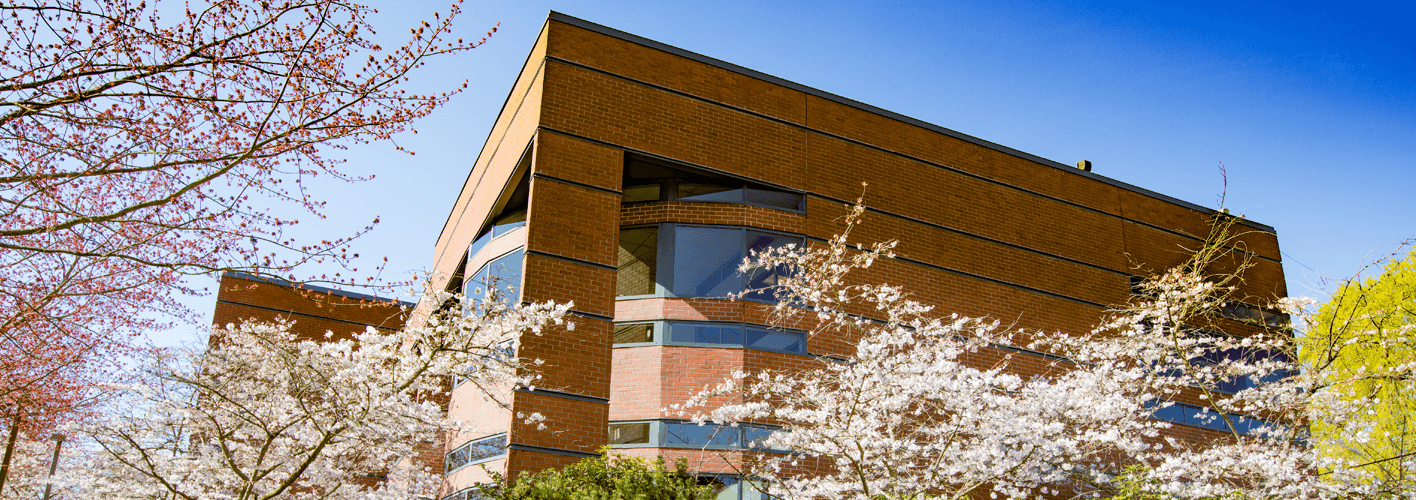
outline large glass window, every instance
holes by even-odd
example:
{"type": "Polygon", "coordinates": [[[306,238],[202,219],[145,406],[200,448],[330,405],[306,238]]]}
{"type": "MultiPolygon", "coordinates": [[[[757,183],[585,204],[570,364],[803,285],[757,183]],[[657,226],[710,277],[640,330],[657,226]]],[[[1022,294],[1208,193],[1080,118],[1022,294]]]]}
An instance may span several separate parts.
{"type": "Polygon", "coordinates": [[[630,422],[614,422],[609,425],[609,441],[612,447],[639,447],[717,449],[743,449],[784,453],[784,451],[768,449],[762,446],[763,441],[774,432],[781,432],[779,428],[760,424],[743,423],[732,425],[707,423],[703,425],[679,420],[651,420],[630,422]]]}
{"type": "Polygon", "coordinates": [[[741,228],[712,227],[666,224],[660,227],[626,229],[621,232],[617,288],[617,297],[665,294],[681,297],[721,298],[748,291],[744,298],[768,301],[774,300],[771,287],[778,284],[778,279],[790,271],[786,269],[755,269],[746,274],[737,271],[745,257],[754,252],[803,242],[799,237],[741,228]]]}
{"type": "Polygon", "coordinates": [[[497,297],[506,303],[513,304],[520,302],[521,277],[523,267],[524,249],[517,249],[492,260],[464,281],[464,293],[472,303],[472,310],[479,313],[481,309],[481,303],[484,299],[488,290],[495,286],[497,297]]]}
{"type": "Polygon", "coordinates": [[[620,346],[649,344],[747,348],[757,350],[798,354],[807,354],[806,333],[798,330],[778,330],[760,326],[737,323],[721,323],[686,321],[657,321],[657,322],[617,324],[614,332],[613,343],[620,346]],[[654,331],[665,332],[656,336],[654,331]]]}
{"type": "Polygon", "coordinates": [[[471,441],[455,449],[447,454],[445,458],[445,473],[449,473],[466,465],[478,463],[502,456],[506,453],[507,439],[506,434],[501,434],[471,441]]]}
{"type": "Polygon", "coordinates": [[[623,185],[623,203],[631,203],[661,201],[677,201],[742,204],[797,211],[804,210],[804,195],[745,180],[704,171],[678,167],[641,159],[631,159],[626,167],[623,185]]]}
{"type": "MultiPolygon", "coordinates": [[[[1181,403],[1174,403],[1167,407],[1154,409],[1151,415],[1152,419],[1224,432],[1230,432],[1228,424],[1213,410],[1208,410],[1198,406],[1181,403]]],[[[1242,415],[1230,414],[1229,417],[1239,434],[1256,434],[1261,427],[1279,427],[1282,431],[1284,424],[1242,415]]],[[[1153,408],[1159,406],[1152,402],[1146,406],[1153,408]]]]}

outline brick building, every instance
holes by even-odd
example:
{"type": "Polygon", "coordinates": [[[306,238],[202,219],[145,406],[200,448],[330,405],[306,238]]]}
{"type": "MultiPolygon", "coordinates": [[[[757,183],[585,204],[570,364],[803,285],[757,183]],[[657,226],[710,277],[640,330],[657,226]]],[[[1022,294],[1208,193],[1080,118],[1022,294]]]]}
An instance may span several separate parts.
{"type": "Polygon", "coordinates": [[[385,330],[401,329],[413,304],[375,296],[306,285],[297,290],[288,283],[259,278],[242,273],[227,272],[221,276],[213,316],[213,325],[239,324],[247,320],[267,322],[280,320],[292,323],[291,332],[307,338],[322,339],[327,331],[339,336],[350,336],[364,331],[367,326],[385,330]]]}
{"type": "MultiPolygon", "coordinates": [[[[851,349],[842,339],[811,338],[789,328],[768,328],[769,297],[724,300],[722,295],[771,282],[771,274],[744,276],[733,270],[748,251],[791,242],[819,241],[840,232],[847,203],[865,192],[869,212],[857,241],[901,240],[896,259],[875,264],[866,278],[900,285],[943,311],[1008,319],[1021,328],[1087,331],[1108,305],[1125,301],[1138,269],[1160,270],[1182,262],[1207,233],[1210,210],[1079,169],[738,66],[554,12],[542,29],[435,243],[434,267],[447,289],[474,287],[489,276],[517,285],[511,293],[526,301],[575,301],[577,328],[524,339],[519,355],[546,361],[542,388],[512,394],[512,411],[545,413],[552,425],[544,431],[511,419],[511,413],[483,403],[471,387],[453,387],[449,415],[478,427],[446,442],[446,495],[454,497],[487,477],[478,464],[511,473],[563,465],[591,455],[608,443],[629,455],[684,457],[705,473],[722,473],[723,498],[754,498],[749,488],[736,489],[726,461],[763,426],[718,435],[663,417],[660,410],[736,370],[804,365],[851,349]]],[[[1286,295],[1274,229],[1246,220],[1240,248],[1255,260],[1239,292],[1259,299],[1286,295]]],[[[1211,431],[1198,426],[1177,426],[1176,432],[1200,439],[1211,431]]],[[[1013,357],[1020,369],[1044,366],[1044,358],[1013,357]]]]}

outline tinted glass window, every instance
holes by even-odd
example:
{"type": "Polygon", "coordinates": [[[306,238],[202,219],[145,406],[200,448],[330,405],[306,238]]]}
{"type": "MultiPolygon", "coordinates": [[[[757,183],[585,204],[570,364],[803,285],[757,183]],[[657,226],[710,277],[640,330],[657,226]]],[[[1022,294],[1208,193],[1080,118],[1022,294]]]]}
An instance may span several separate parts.
{"type": "Polygon", "coordinates": [[[736,269],[743,261],[742,231],[731,229],[688,227],[677,227],[674,245],[674,256],[673,293],[678,296],[693,297],[721,297],[741,291],[743,284],[736,269]]]}
{"type": "Polygon", "coordinates": [[[654,341],[653,330],[652,324],[633,324],[631,325],[620,325],[616,327],[613,336],[613,343],[617,344],[634,343],[645,343],[654,341]]]}
{"type": "Polygon", "coordinates": [[[524,254],[523,249],[517,249],[493,260],[479,270],[464,282],[464,292],[472,303],[474,310],[478,309],[489,287],[493,286],[497,288],[496,292],[501,299],[507,303],[514,304],[520,301],[521,278],[524,254]]]}
{"type": "Polygon", "coordinates": [[[775,331],[756,328],[746,328],[745,347],[756,349],[800,353],[806,352],[804,335],[796,332],[775,331]]]}
{"type": "Polygon", "coordinates": [[[507,436],[505,434],[472,441],[459,447],[446,455],[445,464],[445,471],[451,471],[471,463],[505,454],[507,436]]]}
{"type": "Polygon", "coordinates": [[[794,210],[803,210],[803,195],[795,193],[748,188],[743,191],[743,202],[748,204],[757,205],[794,210]]]}
{"type": "Polygon", "coordinates": [[[732,184],[719,184],[701,183],[679,182],[677,186],[677,199],[681,201],[710,202],[740,203],[744,200],[740,182],[732,184]]]}
{"type": "Polygon", "coordinates": [[[672,342],[684,343],[727,344],[737,346],[742,345],[742,327],[737,325],[723,325],[684,323],[673,323],[671,330],[672,342]]]}
{"type": "Polygon", "coordinates": [[[804,195],[785,191],[761,184],[708,171],[667,165],[641,159],[631,159],[626,166],[623,182],[623,203],[655,201],[678,201],[745,204],[792,210],[804,210],[804,195]]]}
{"type": "Polygon", "coordinates": [[[623,230],[620,234],[619,259],[616,286],[616,296],[650,295],[655,293],[658,241],[659,232],[657,228],[623,230]]]}
{"type": "Polygon", "coordinates": [[[710,446],[722,446],[727,447],[740,446],[741,440],[741,427],[706,425],[701,426],[693,423],[664,422],[663,445],[686,445],[699,447],[710,446]]]}
{"type": "Polygon", "coordinates": [[[650,423],[645,422],[641,423],[609,424],[609,444],[648,444],[650,441],[650,423]]]}
{"type": "MultiPolygon", "coordinates": [[[[761,268],[751,270],[747,278],[747,288],[751,291],[745,297],[763,300],[773,300],[773,292],[770,288],[778,284],[778,277],[787,275],[789,270],[783,267],[765,269],[761,268]]],[[[798,238],[759,232],[747,231],[747,248],[749,257],[755,252],[761,252],[772,248],[783,247],[787,245],[801,242],[798,238]]]]}

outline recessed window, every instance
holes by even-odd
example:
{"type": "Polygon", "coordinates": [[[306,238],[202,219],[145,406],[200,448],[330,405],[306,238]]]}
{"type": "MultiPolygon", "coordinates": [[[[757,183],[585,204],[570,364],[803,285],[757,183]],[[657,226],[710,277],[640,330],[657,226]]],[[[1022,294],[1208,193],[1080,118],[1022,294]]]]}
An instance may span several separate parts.
{"type": "Polygon", "coordinates": [[[804,210],[804,195],[745,180],[709,172],[686,168],[640,159],[631,159],[626,166],[623,184],[623,203],[672,201],[742,204],[795,211],[804,210]]]}
{"type": "Polygon", "coordinates": [[[616,296],[651,295],[656,293],[656,274],[658,247],[658,228],[639,228],[620,231],[619,260],[616,287],[616,296]]]}
{"type": "Polygon", "coordinates": [[[613,343],[617,344],[640,343],[650,343],[654,341],[654,331],[653,324],[631,324],[627,325],[617,325],[613,335],[613,343]]]}
{"type": "Polygon", "coordinates": [[[646,444],[650,443],[650,431],[651,425],[647,422],[636,422],[632,423],[609,424],[609,444],[613,445],[620,444],[646,444]]]}
{"type": "Polygon", "coordinates": [[[781,432],[780,428],[759,424],[740,423],[733,425],[706,423],[702,425],[687,421],[666,419],[631,422],[614,422],[609,425],[610,443],[613,447],[634,447],[755,450],[782,453],[786,451],[765,448],[762,444],[773,432],[781,432]]]}
{"type": "Polygon", "coordinates": [[[747,229],[665,224],[658,227],[626,229],[621,232],[617,287],[617,296],[665,295],[679,297],[724,298],[747,291],[742,297],[750,300],[775,301],[772,288],[791,271],[785,268],[754,269],[745,274],[737,270],[745,257],[752,253],[789,245],[801,245],[800,237],[747,229]]]}
{"type": "Polygon", "coordinates": [[[807,354],[806,333],[798,330],[781,330],[760,326],[737,323],[725,323],[686,321],[656,321],[640,323],[616,324],[613,340],[614,345],[639,345],[646,344],[713,347],[731,347],[796,354],[807,354]],[[655,335],[656,330],[663,333],[655,335]]]}

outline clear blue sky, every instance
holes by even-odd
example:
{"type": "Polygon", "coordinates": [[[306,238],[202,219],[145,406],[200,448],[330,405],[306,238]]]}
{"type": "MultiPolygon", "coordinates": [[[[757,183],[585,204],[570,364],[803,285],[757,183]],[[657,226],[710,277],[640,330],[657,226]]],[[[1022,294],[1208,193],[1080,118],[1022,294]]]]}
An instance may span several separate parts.
{"type": "MultiPolygon", "coordinates": [[[[376,180],[351,186],[321,186],[332,199],[329,222],[304,227],[314,237],[348,233],[378,214],[384,222],[359,244],[362,255],[390,258],[387,275],[401,278],[431,265],[432,244],[547,13],[554,10],[871,104],[1063,163],[1091,159],[1097,173],[1208,207],[1216,207],[1222,186],[1219,163],[1228,167],[1227,208],[1277,229],[1291,294],[1320,295],[1319,275],[1342,278],[1416,233],[1416,36],[1413,3],[1144,2],[945,2],[709,2],[525,0],[465,3],[457,36],[472,38],[499,21],[500,31],[483,48],[432,64],[418,79],[428,89],[451,88],[467,78],[472,88],[397,141],[418,153],[410,158],[383,144],[348,150],[350,171],[377,174],[376,180]]],[[[398,35],[435,10],[447,12],[447,1],[374,2],[381,34],[398,35]]],[[[214,297],[193,301],[197,310],[210,311],[214,297]]]]}

